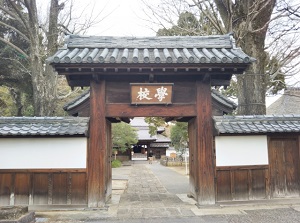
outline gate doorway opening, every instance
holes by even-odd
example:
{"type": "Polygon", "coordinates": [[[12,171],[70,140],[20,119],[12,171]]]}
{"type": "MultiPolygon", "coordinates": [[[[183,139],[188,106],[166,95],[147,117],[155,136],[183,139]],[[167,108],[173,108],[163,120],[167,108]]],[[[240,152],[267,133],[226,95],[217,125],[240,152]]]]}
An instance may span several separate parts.
{"type": "MultiPolygon", "coordinates": [[[[163,118],[157,117],[137,117],[128,119],[130,122],[129,124],[123,123],[112,123],[112,129],[113,151],[120,161],[125,161],[130,160],[134,161],[143,160],[149,160],[150,157],[157,160],[162,160],[164,165],[175,165],[179,165],[183,163],[189,154],[188,149],[188,134],[187,123],[178,124],[177,122],[173,121],[166,122],[163,118]],[[171,137],[173,137],[173,142],[171,141],[171,137]]],[[[171,118],[175,120],[177,118],[171,118]]]]}
{"type": "MultiPolygon", "coordinates": [[[[149,132],[149,123],[146,122],[144,117],[137,117],[133,118],[130,118],[130,128],[134,128],[137,132],[138,140],[137,144],[132,145],[126,152],[118,153],[116,158],[123,161],[123,166],[119,168],[112,168],[112,198],[114,201],[116,193],[120,193],[117,196],[121,196],[121,200],[125,199],[132,196],[140,198],[147,196],[157,197],[157,201],[165,202],[163,198],[168,194],[173,195],[173,199],[177,199],[182,197],[186,200],[189,193],[188,157],[186,160],[177,153],[177,157],[170,156],[170,152],[176,154],[175,149],[171,146],[170,134],[171,128],[176,124],[173,122],[164,123],[157,129],[156,134],[152,135],[149,132]],[[127,188],[122,192],[114,190],[120,181],[124,183],[124,179],[127,184],[127,188]],[[164,128],[167,133],[163,136],[160,134],[164,132],[164,128]],[[121,176],[117,173],[124,173],[124,176],[121,176]],[[152,156],[152,160],[150,160],[151,154],[152,156]]],[[[122,124],[116,123],[112,123],[113,131],[118,127],[125,126],[122,124]]],[[[183,129],[187,136],[187,128],[183,129]]],[[[150,120],[154,120],[153,116],[150,120]]],[[[114,134],[113,140],[116,135],[114,134]]]]}
{"type": "Polygon", "coordinates": [[[170,127],[167,122],[160,118],[148,117],[150,118],[144,117],[136,117],[131,119],[129,124],[133,130],[136,134],[137,140],[136,144],[131,145],[131,150],[129,154],[132,161],[144,160],[155,159],[159,160],[166,157],[166,151],[172,148],[171,144],[170,133],[170,127]],[[159,122],[159,126],[154,124],[159,122]]]}
{"type": "MultiPolygon", "coordinates": [[[[209,149],[205,149],[205,153],[209,153],[210,162],[207,157],[206,160],[202,162],[202,165],[207,162],[207,166],[201,168],[204,170],[210,172],[210,179],[201,179],[202,185],[210,183],[211,185],[203,188],[205,189],[214,191],[214,181],[213,160],[214,158],[212,146],[212,125],[211,118],[206,119],[201,121],[201,128],[199,128],[199,118],[195,117],[177,117],[169,116],[164,118],[168,120],[174,120],[185,121],[188,123],[189,147],[189,181],[186,193],[195,198],[196,202],[199,191],[200,185],[198,172],[201,171],[199,167],[199,157],[203,155],[204,151],[199,151],[198,147],[200,139],[202,143],[209,144],[209,149]],[[207,132],[204,133],[204,129],[198,132],[198,130],[205,128],[207,132]],[[207,141],[202,138],[204,137],[208,137],[207,141]]],[[[105,165],[107,175],[105,180],[106,196],[106,200],[107,202],[110,198],[112,190],[111,179],[112,181],[112,175],[110,163],[111,163],[110,158],[111,151],[108,149],[112,147],[107,146],[105,152],[108,159],[103,161],[107,164],[105,165]]],[[[153,148],[152,150],[150,144],[146,145],[142,145],[138,148],[134,146],[132,149],[136,152],[140,152],[140,154],[144,154],[149,158],[150,150],[153,154],[154,150],[153,148]]],[[[108,120],[116,120],[115,116],[114,117],[106,118],[106,133],[107,145],[112,145],[112,142],[110,141],[111,127],[111,122],[108,120]]],[[[153,106],[143,107],[143,112],[153,115],[153,106]]],[[[94,134],[92,130],[90,125],[90,134],[94,134]]],[[[202,144],[202,150],[207,147],[202,144]]],[[[211,103],[211,98],[208,97],[209,102],[206,103],[211,103]]],[[[215,201],[215,197],[213,197],[212,203],[216,202],[215,201]]],[[[207,110],[211,115],[211,109],[207,109],[207,110]]],[[[208,93],[210,93],[210,89],[207,87],[208,93]]],[[[168,115],[172,114],[172,112],[168,111],[168,115]]],[[[92,119],[90,123],[94,123],[92,119]]],[[[176,187],[176,183],[172,186],[176,187]]],[[[147,163],[147,159],[145,159],[146,164],[147,163]]],[[[98,139],[100,135],[96,138],[98,139]]],[[[155,172],[155,169],[152,170],[155,172]]],[[[165,109],[169,110],[169,108],[165,109]]],[[[124,120],[126,119],[124,116],[124,120]]]]}

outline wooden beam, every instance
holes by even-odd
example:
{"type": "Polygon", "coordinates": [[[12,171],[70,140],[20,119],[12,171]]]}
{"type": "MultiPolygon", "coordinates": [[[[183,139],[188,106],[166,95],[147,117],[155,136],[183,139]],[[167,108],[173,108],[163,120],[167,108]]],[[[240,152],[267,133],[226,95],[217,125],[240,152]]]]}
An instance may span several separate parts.
{"type": "Polygon", "coordinates": [[[88,176],[88,206],[92,208],[98,207],[102,207],[105,205],[106,193],[106,179],[107,181],[106,172],[107,174],[106,166],[107,168],[106,159],[106,148],[107,144],[106,133],[105,103],[105,81],[99,79],[99,84],[95,81],[91,81],[90,88],[90,130],[89,147],[87,160],[88,160],[87,168],[88,176]]]}
{"type": "Polygon", "coordinates": [[[54,68],[58,71],[63,71],[66,69],[64,68],[69,68],[69,72],[70,70],[75,68],[76,70],[78,67],[85,68],[89,68],[89,70],[92,66],[95,70],[102,69],[110,69],[119,68],[120,70],[129,68],[133,69],[137,69],[141,71],[146,70],[151,71],[152,68],[154,70],[159,69],[164,69],[162,68],[174,70],[174,68],[181,69],[201,69],[208,70],[206,69],[211,68],[218,69],[223,68],[231,70],[236,69],[238,70],[241,69],[244,71],[249,65],[250,64],[242,63],[235,64],[229,63],[207,63],[203,64],[195,63],[190,64],[180,63],[170,64],[162,63],[158,64],[158,63],[153,64],[147,63],[123,63],[119,64],[115,63],[110,64],[104,63],[93,63],[89,64],[87,63],[75,64],[77,63],[69,64],[61,63],[59,64],[55,64],[54,68]]]}
{"type": "MultiPolygon", "coordinates": [[[[236,71],[232,71],[234,70],[229,68],[222,72],[220,69],[215,68],[210,70],[208,69],[201,68],[199,71],[195,68],[176,68],[172,69],[156,68],[152,73],[156,76],[164,75],[175,76],[183,76],[181,75],[187,76],[202,75],[208,73],[212,75],[217,75],[221,76],[232,75],[232,73],[237,74],[241,74],[245,70],[240,69],[236,69],[236,71]],[[188,71],[185,70],[188,69],[188,71]]],[[[131,75],[133,76],[146,75],[148,76],[151,71],[149,68],[149,70],[143,69],[141,68],[140,70],[131,68],[129,73],[126,67],[124,70],[118,69],[118,72],[115,72],[115,68],[111,69],[107,69],[105,68],[103,69],[96,69],[92,72],[89,70],[82,70],[80,73],[77,68],[77,70],[73,70],[66,72],[63,70],[58,70],[60,76],[61,75],[68,75],[73,76],[75,77],[79,75],[83,78],[90,78],[91,74],[104,75],[113,75],[126,76],[131,75]]]]}
{"type": "Polygon", "coordinates": [[[199,205],[208,205],[215,204],[215,195],[214,172],[214,167],[213,144],[212,117],[212,112],[211,91],[209,82],[203,83],[205,82],[196,81],[197,94],[196,96],[197,118],[195,119],[196,123],[196,132],[197,130],[196,139],[197,151],[195,159],[196,159],[198,176],[195,180],[198,182],[194,183],[198,186],[197,191],[197,201],[199,205]]]}
{"type": "Polygon", "coordinates": [[[188,122],[194,117],[179,117],[181,118],[177,118],[176,121],[179,122],[188,122]]]}
{"type": "Polygon", "coordinates": [[[137,106],[128,104],[107,104],[106,107],[106,117],[151,117],[154,115],[158,117],[188,117],[195,116],[196,114],[195,104],[174,104],[166,106],[164,105],[141,105],[137,106]],[[147,109],[144,108],[146,107],[147,109]]]}
{"type": "Polygon", "coordinates": [[[225,80],[221,79],[223,80],[217,79],[212,79],[211,81],[211,85],[214,86],[225,86],[223,85],[228,86],[230,85],[230,80],[225,80]]]}

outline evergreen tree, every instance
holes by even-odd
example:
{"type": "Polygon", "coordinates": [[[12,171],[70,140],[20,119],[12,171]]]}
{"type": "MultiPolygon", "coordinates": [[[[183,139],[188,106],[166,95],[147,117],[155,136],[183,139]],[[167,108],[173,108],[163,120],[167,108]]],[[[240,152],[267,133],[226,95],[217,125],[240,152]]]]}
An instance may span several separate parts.
{"type": "Polygon", "coordinates": [[[184,122],[176,122],[176,124],[175,125],[171,127],[171,142],[175,149],[177,151],[181,154],[183,154],[188,146],[188,123],[184,122]]]}
{"type": "Polygon", "coordinates": [[[121,123],[113,123],[112,126],[112,141],[113,147],[114,149],[119,151],[124,152],[128,149],[130,149],[131,145],[135,144],[138,142],[138,138],[136,130],[128,124],[123,122],[119,122],[121,123]]]}

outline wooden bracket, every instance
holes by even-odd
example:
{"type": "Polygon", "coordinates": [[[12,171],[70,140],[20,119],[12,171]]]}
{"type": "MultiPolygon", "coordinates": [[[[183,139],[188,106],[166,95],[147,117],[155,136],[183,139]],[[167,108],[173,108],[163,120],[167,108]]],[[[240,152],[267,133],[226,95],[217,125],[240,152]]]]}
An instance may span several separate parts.
{"type": "Polygon", "coordinates": [[[203,78],[203,82],[207,83],[208,82],[210,81],[210,75],[207,73],[206,73],[203,78]]]}
{"type": "Polygon", "coordinates": [[[95,82],[98,83],[99,83],[99,76],[95,74],[92,75],[93,80],[97,81],[95,82]]]}
{"type": "Polygon", "coordinates": [[[154,74],[149,74],[149,83],[153,83],[154,79],[154,74]]]}

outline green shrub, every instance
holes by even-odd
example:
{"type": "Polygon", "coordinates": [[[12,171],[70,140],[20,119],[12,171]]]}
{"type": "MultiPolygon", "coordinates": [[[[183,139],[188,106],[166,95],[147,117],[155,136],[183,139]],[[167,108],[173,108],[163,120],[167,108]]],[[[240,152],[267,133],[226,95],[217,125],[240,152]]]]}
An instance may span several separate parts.
{"type": "Polygon", "coordinates": [[[120,160],[113,160],[112,163],[112,168],[117,168],[122,166],[122,164],[120,160]]]}

